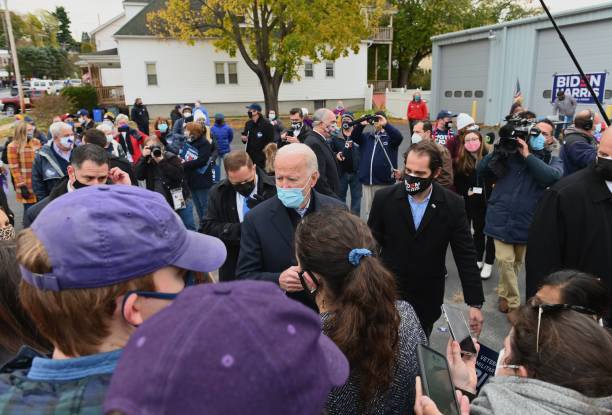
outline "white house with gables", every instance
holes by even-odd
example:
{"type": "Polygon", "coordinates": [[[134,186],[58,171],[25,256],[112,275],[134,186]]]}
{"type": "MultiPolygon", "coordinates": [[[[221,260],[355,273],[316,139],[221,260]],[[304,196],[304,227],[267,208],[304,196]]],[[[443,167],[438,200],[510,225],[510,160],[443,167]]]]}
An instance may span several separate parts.
{"type": "MultiPolygon", "coordinates": [[[[193,47],[181,41],[162,39],[152,34],[147,28],[146,15],[165,6],[165,0],[128,0],[123,2],[124,12],[90,32],[91,41],[95,44],[97,52],[81,55],[78,64],[90,74],[92,84],[98,89],[101,103],[109,105],[132,105],[136,97],[141,97],[152,115],[167,115],[176,103],[191,103],[199,99],[204,103],[210,112],[222,112],[228,115],[242,115],[246,112],[245,105],[252,102],[263,102],[263,95],[258,78],[249,68],[240,55],[233,57],[222,51],[216,50],[210,40],[197,41],[193,47]]],[[[279,93],[280,113],[287,113],[291,107],[307,107],[310,111],[322,107],[335,107],[337,100],[343,100],[346,108],[362,109],[371,102],[372,90],[368,85],[367,72],[368,47],[377,44],[390,44],[392,37],[392,28],[380,28],[373,40],[363,41],[358,52],[336,60],[318,63],[306,62],[300,69],[301,79],[283,83],[279,93]]]]}

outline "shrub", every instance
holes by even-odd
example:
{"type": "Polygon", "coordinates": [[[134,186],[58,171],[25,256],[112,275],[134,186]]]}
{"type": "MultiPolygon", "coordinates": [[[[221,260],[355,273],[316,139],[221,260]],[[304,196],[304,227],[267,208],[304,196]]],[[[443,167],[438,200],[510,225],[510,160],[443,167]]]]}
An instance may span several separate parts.
{"type": "Polygon", "coordinates": [[[37,127],[42,130],[46,130],[51,123],[54,116],[72,112],[75,107],[74,101],[71,97],[62,95],[46,95],[36,100],[35,105],[29,115],[35,120],[37,127]]]}
{"type": "Polygon", "coordinates": [[[89,85],[85,85],[78,87],[69,87],[62,89],[61,94],[63,96],[71,98],[74,104],[71,112],[75,112],[82,108],[88,109],[90,112],[98,103],[98,99],[96,90],[93,86],[89,85]]]}

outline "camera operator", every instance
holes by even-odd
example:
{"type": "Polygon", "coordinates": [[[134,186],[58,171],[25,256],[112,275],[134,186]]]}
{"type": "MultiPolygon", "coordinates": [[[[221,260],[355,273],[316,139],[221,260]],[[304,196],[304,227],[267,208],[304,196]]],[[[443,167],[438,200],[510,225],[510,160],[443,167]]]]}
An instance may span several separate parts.
{"type": "Polygon", "coordinates": [[[597,145],[594,134],[597,130],[601,128],[601,121],[598,115],[589,110],[585,110],[578,113],[575,117],[574,124],[565,130],[564,135],[564,144],[560,154],[564,164],[566,176],[571,174],[586,167],[594,162],[597,156],[597,145]]]}
{"type": "Polygon", "coordinates": [[[281,134],[278,144],[279,149],[285,145],[293,143],[303,143],[311,128],[305,124],[304,119],[304,114],[302,108],[294,108],[290,110],[290,118],[291,128],[281,134]]]}
{"type": "Polygon", "coordinates": [[[490,179],[496,183],[487,205],[484,234],[494,239],[495,252],[500,274],[498,289],[499,300],[498,309],[504,313],[519,307],[520,301],[518,282],[518,275],[523,264],[529,228],[538,202],[544,191],[563,176],[563,162],[545,149],[545,138],[535,125],[524,120],[513,119],[501,128],[499,134],[500,138],[493,151],[482,159],[477,166],[477,174],[485,179],[490,179]]]}
{"type": "Polygon", "coordinates": [[[340,134],[333,136],[331,145],[338,161],[338,167],[340,179],[340,199],[346,203],[346,195],[350,186],[351,204],[350,211],[360,217],[362,193],[362,185],[359,179],[359,170],[360,154],[359,145],[353,142],[351,135],[354,130],[354,126],[349,125],[354,121],[354,117],[348,113],[344,113],[341,118],[342,125],[340,134]]]}
{"type": "Polygon", "coordinates": [[[165,148],[157,137],[149,137],[144,144],[141,158],[135,166],[136,179],[145,181],[147,189],[162,194],[181,218],[186,228],[190,230],[196,230],[195,222],[193,212],[193,205],[187,185],[181,159],[177,155],[165,150],[165,148]]]}
{"type": "Polygon", "coordinates": [[[376,191],[396,183],[401,177],[401,172],[397,169],[398,149],[403,139],[402,135],[398,129],[389,124],[384,112],[380,111],[373,116],[361,117],[352,134],[353,142],[360,146],[359,178],[363,186],[365,218],[368,217],[374,197],[376,191]],[[375,127],[373,132],[363,132],[368,123],[375,127]]]}

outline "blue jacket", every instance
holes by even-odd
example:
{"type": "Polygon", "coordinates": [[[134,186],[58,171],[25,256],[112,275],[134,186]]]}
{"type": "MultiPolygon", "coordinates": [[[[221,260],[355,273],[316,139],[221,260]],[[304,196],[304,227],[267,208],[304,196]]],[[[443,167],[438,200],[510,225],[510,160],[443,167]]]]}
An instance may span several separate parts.
{"type": "Polygon", "coordinates": [[[32,169],[32,182],[33,190],[36,195],[38,200],[42,200],[49,195],[55,186],[67,173],[67,166],[69,163],[63,160],[58,160],[51,147],[54,141],[50,141],[47,145],[42,146],[36,155],[32,169]]]}
{"type": "MultiPolygon", "coordinates": [[[[526,159],[517,153],[509,157],[506,162],[507,172],[503,177],[497,179],[487,205],[486,220],[484,234],[508,244],[526,244],[528,239],[528,231],[538,202],[546,188],[552,185],[563,176],[563,164],[561,160],[544,151],[542,155],[529,155],[526,159]]],[[[491,158],[496,152],[491,152],[478,164],[477,169],[478,174],[489,178],[494,177],[489,165],[491,158]]]]}
{"type": "Polygon", "coordinates": [[[231,151],[231,147],[230,145],[233,139],[234,132],[232,128],[228,125],[224,123],[224,124],[219,125],[215,123],[211,128],[211,132],[212,136],[216,139],[218,145],[218,149],[219,155],[225,155],[231,151]]]}
{"type": "Polygon", "coordinates": [[[564,144],[561,150],[560,156],[564,164],[565,176],[572,174],[577,171],[582,169],[593,163],[597,155],[597,146],[593,137],[588,134],[583,130],[571,127],[564,131],[564,144]]]}
{"type": "Polygon", "coordinates": [[[354,142],[360,146],[360,153],[361,157],[359,167],[359,179],[361,183],[368,185],[380,185],[395,184],[395,179],[392,174],[392,169],[397,169],[398,149],[403,139],[403,137],[399,130],[388,123],[380,133],[372,132],[363,133],[365,126],[358,124],[355,127],[351,136],[354,142]]]}

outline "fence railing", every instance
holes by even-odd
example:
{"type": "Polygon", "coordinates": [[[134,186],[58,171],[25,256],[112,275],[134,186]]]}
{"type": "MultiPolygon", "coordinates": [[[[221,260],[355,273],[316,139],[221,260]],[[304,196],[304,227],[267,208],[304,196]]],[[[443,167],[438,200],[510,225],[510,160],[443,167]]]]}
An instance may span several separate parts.
{"type": "Polygon", "coordinates": [[[372,30],[371,40],[377,42],[389,42],[393,40],[393,28],[391,27],[377,27],[372,30]]]}
{"type": "Polygon", "coordinates": [[[109,104],[124,105],[125,103],[124,91],[123,86],[95,86],[98,96],[98,100],[100,104],[109,104]]]}

